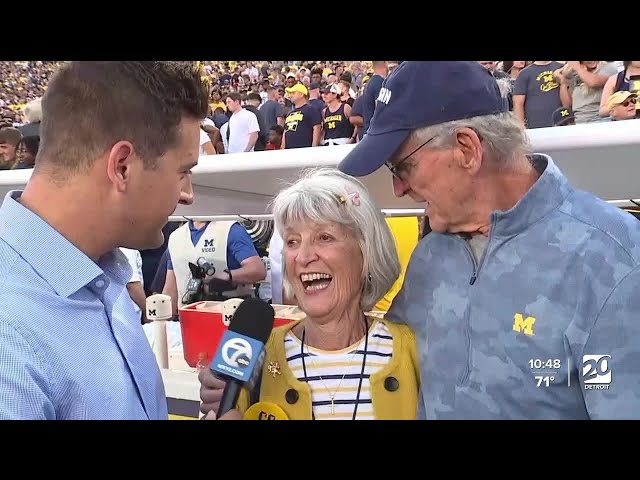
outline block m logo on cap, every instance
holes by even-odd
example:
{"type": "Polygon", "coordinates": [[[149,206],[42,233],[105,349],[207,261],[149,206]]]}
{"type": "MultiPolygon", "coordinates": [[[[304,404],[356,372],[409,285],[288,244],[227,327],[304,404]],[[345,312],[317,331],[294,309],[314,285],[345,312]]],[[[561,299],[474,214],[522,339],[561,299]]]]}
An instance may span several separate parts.
{"type": "Polygon", "coordinates": [[[377,100],[378,101],[383,103],[387,106],[389,102],[391,97],[392,91],[384,87],[380,90],[377,100]]]}

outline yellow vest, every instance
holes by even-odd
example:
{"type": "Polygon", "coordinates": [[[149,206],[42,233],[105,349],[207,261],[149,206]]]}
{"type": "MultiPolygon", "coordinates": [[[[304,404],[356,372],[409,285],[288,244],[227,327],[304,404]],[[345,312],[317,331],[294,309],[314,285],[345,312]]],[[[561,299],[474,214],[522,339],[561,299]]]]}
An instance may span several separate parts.
{"type": "MultiPolygon", "coordinates": [[[[370,376],[372,403],[375,418],[381,420],[416,420],[419,386],[419,372],[414,333],[405,325],[394,324],[385,320],[380,320],[387,326],[393,338],[393,353],[389,364],[370,376]]],[[[284,341],[287,332],[302,320],[274,328],[265,348],[266,355],[262,373],[259,401],[274,403],[283,409],[290,420],[312,420],[312,407],[311,392],[308,384],[297,379],[289,367],[286,359],[284,341]],[[270,373],[269,366],[278,365],[280,374],[270,373]]],[[[241,392],[238,402],[238,409],[242,415],[250,405],[249,391],[245,389],[241,392]]]]}
{"type": "Polygon", "coordinates": [[[388,311],[393,300],[402,286],[406,269],[413,251],[417,245],[419,240],[419,221],[417,217],[391,217],[386,219],[395,241],[401,266],[401,271],[400,275],[392,287],[374,307],[375,310],[384,312],[388,311]]]}

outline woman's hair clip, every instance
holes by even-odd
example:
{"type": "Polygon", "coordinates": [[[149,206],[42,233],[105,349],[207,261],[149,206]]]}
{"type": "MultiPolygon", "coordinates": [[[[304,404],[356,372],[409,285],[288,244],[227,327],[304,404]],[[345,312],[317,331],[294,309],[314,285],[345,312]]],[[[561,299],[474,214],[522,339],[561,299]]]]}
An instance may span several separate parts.
{"type": "Polygon", "coordinates": [[[360,197],[358,192],[357,191],[353,191],[347,190],[347,195],[343,195],[338,197],[338,200],[341,205],[345,205],[349,199],[354,206],[359,206],[360,204],[360,197]]]}
{"type": "Polygon", "coordinates": [[[353,205],[358,206],[360,205],[360,197],[358,192],[352,192],[348,194],[349,199],[350,198],[353,205]]]}

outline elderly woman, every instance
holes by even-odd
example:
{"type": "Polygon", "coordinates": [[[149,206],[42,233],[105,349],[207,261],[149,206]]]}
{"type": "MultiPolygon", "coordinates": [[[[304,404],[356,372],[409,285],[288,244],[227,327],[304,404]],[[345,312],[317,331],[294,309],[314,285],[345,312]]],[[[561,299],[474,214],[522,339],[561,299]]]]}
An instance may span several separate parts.
{"type": "MultiPolygon", "coordinates": [[[[255,401],[268,402],[281,408],[289,419],[416,419],[419,382],[414,334],[406,326],[394,324],[367,314],[399,277],[400,266],[393,238],[383,216],[359,181],[333,169],[316,169],[308,172],[296,183],[279,194],[273,204],[275,225],[283,240],[283,275],[286,296],[295,298],[299,307],[306,315],[304,319],[274,329],[266,347],[266,354],[259,391],[243,392],[238,403],[238,412],[229,413],[237,418],[255,401]]],[[[225,384],[206,369],[200,372],[202,409],[205,414],[216,410],[225,384]]]]}

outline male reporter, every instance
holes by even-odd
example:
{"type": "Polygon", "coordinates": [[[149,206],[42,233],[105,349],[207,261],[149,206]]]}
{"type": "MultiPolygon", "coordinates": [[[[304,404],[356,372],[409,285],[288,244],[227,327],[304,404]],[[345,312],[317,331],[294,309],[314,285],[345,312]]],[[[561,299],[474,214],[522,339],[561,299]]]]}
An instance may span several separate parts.
{"type": "Polygon", "coordinates": [[[162,228],[179,203],[190,204],[193,200],[190,171],[198,162],[200,122],[208,111],[208,87],[194,63],[180,62],[70,62],[55,74],[42,101],[41,143],[34,172],[24,192],[9,192],[0,210],[0,419],[167,419],[166,397],[159,368],[125,287],[132,272],[119,246],[138,250],[159,247],[163,242],[162,228]]]}

